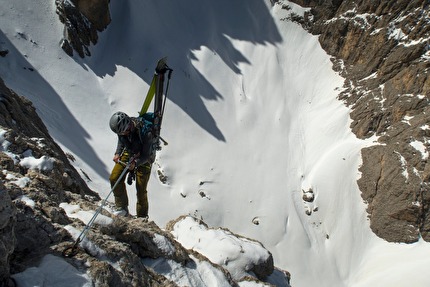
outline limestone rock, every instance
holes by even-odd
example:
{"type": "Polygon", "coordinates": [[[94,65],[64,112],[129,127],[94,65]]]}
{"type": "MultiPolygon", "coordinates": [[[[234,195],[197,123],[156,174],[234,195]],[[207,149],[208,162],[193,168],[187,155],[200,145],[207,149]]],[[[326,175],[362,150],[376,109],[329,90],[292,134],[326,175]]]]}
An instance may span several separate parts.
{"type": "Polygon", "coordinates": [[[10,276],[10,264],[11,256],[15,248],[16,244],[15,228],[16,218],[16,210],[10,198],[8,192],[4,188],[4,187],[0,180],[0,285],[6,284],[7,281],[10,276]]]}
{"type": "Polygon", "coordinates": [[[56,0],[55,2],[60,20],[64,25],[64,37],[61,42],[61,46],[68,55],[73,56],[73,51],[76,51],[81,58],[91,55],[89,48],[91,44],[95,45],[98,40],[98,36],[97,32],[104,30],[111,21],[109,9],[109,0],[56,0]]]}
{"type": "Polygon", "coordinates": [[[389,241],[402,242],[415,242],[421,237],[430,242],[430,188],[428,156],[416,149],[430,151],[430,137],[427,126],[430,121],[430,79],[428,72],[430,65],[429,51],[430,25],[429,1],[372,1],[334,0],[330,1],[302,0],[292,0],[298,4],[312,9],[303,16],[293,18],[311,33],[318,35],[322,47],[332,58],[334,69],[346,78],[344,88],[339,97],[351,110],[351,130],[360,138],[368,138],[375,135],[379,137],[379,143],[384,144],[362,150],[363,163],[360,169],[362,174],[358,183],[363,198],[368,204],[368,211],[372,230],[379,236],[389,241]]]}
{"type": "Polygon", "coordinates": [[[147,222],[140,218],[133,219],[125,221],[118,218],[107,228],[101,230],[106,234],[114,236],[119,241],[127,243],[135,253],[142,258],[147,257],[154,258],[163,257],[172,259],[177,262],[184,263],[189,259],[188,254],[184,247],[174,240],[172,236],[167,232],[163,231],[153,222],[147,222]]]}
{"type": "Polygon", "coordinates": [[[363,165],[360,169],[362,176],[358,182],[363,198],[368,204],[368,209],[370,220],[370,227],[375,233],[389,241],[400,242],[416,242],[420,233],[420,227],[422,223],[423,211],[420,192],[421,188],[421,179],[409,168],[402,166],[402,159],[400,154],[388,147],[382,146],[374,146],[362,150],[363,161],[363,165]]]}
{"type": "Polygon", "coordinates": [[[12,218],[13,228],[5,223],[0,228],[1,232],[7,232],[9,237],[3,237],[2,243],[8,247],[2,259],[9,260],[11,251],[13,260],[6,265],[1,264],[12,273],[19,272],[39,259],[51,246],[59,243],[69,236],[61,224],[71,223],[62,209],[58,209],[59,203],[74,200],[73,193],[78,198],[86,197],[95,200],[99,199],[97,194],[91,191],[76,171],[69,163],[66,156],[59,146],[55,143],[30,102],[24,98],[17,95],[5,86],[0,78],[0,128],[3,132],[1,141],[0,160],[2,171],[0,177],[4,184],[1,188],[2,196],[1,204],[8,205],[1,211],[6,213],[5,218],[12,218]],[[52,159],[52,169],[34,168],[21,164],[24,159],[30,156],[37,158],[46,157],[52,159]],[[15,238],[13,247],[11,238],[15,238]],[[64,180],[66,173],[68,180],[64,180]]]}
{"type": "Polygon", "coordinates": [[[92,24],[99,31],[103,31],[108,25],[111,21],[109,9],[109,4],[110,0],[75,0],[74,3],[77,8],[92,24]]]}
{"type": "Polygon", "coordinates": [[[75,169],[70,165],[66,156],[59,146],[55,142],[50,135],[47,129],[37,114],[31,102],[23,97],[18,96],[13,91],[6,87],[2,79],[0,79],[0,128],[7,131],[3,136],[8,143],[8,151],[14,154],[18,162],[29,150],[36,159],[46,155],[54,160],[54,168],[49,171],[32,171],[18,164],[14,164],[13,159],[5,154],[0,150],[0,163],[3,169],[18,171],[24,175],[28,172],[30,177],[34,177],[42,184],[57,190],[68,190],[83,195],[98,196],[95,192],[91,191],[75,169]],[[70,179],[65,181],[65,172],[70,179]]]}
{"type": "MultiPolygon", "coordinates": [[[[268,276],[273,273],[274,269],[273,255],[263,247],[261,243],[234,233],[227,229],[223,228],[209,228],[202,220],[189,216],[182,216],[177,219],[171,221],[167,224],[166,229],[175,235],[176,240],[180,242],[184,241],[191,245],[193,250],[200,253],[205,256],[214,263],[220,265],[228,271],[231,264],[237,269],[243,269],[244,273],[250,272],[255,275],[258,279],[263,280],[268,276]],[[212,245],[216,248],[216,246],[223,245],[226,250],[230,250],[231,254],[218,254],[215,258],[210,256],[208,250],[200,250],[199,245],[207,246],[212,245]],[[189,230],[189,232],[176,232],[176,227],[182,224],[186,226],[185,230],[189,230]],[[212,236],[204,236],[205,233],[210,234],[217,239],[208,239],[212,236]],[[264,254],[257,258],[255,253],[264,254]],[[241,266],[241,262],[246,262],[246,266],[241,266]],[[195,235],[191,230],[198,230],[195,235]],[[245,260],[240,260],[243,258],[248,258],[245,260]],[[229,259],[229,256],[234,257],[229,259]]],[[[241,274],[232,274],[234,280],[242,280],[244,276],[241,274]]]]}

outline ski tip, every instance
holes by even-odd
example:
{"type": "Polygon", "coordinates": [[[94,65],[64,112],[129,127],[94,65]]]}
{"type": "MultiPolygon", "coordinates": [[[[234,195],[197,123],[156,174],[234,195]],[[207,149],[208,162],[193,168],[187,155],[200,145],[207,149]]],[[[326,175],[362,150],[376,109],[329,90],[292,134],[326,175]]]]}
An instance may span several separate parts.
{"type": "Polygon", "coordinates": [[[160,63],[164,63],[162,62],[167,63],[167,58],[169,57],[166,56],[164,57],[163,57],[157,62],[160,63]]]}
{"type": "Polygon", "coordinates": [[[167,56],[162,58],[158,61],[158,62],[155,70],[157,74],[163,73],[163,75],[166,71],[170,69],[167,64],[167,56]]]}

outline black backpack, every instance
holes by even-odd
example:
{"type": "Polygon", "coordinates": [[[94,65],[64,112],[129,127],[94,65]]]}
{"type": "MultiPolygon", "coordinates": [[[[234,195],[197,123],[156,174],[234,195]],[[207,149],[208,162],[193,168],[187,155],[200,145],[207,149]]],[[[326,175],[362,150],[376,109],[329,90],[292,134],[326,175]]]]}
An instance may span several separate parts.
{"type": "Polygon", "coordinates": [[[137,117],[138,123],[138,127],[140,131],[139,136],[142,144],[142,148],[140,158],[144,159],[146,162],[153,163],[155,160],[156,152],[159,148],[159,138],[156,132],[156,126],[154,123],[154,117],[155,119],[154,113],[144,113],[141,117],[137,117]]]}

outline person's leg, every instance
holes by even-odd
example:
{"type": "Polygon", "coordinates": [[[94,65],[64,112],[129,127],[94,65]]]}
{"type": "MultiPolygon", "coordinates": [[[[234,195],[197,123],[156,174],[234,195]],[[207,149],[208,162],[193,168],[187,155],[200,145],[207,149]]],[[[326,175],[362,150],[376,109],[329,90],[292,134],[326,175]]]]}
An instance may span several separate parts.
{"type": "Polygon", "coordinates": [[[150,164],[146,164],[138,167],[137,166],[136,173],[136,182],[137,200],[136,209],[137,217],[147,217],[148,215],[148,211],[149,207],[147,195],[147,186],[150,176],[151,169],[151,165],[150,164]]]}
{"type": "MultiPolygon", "coordinates": [[[[128,198],[125,183],[125,176],[123,176],[123,177],[117,185],[115,189],[113,190],[115,202],[115,207],[118,209],[123,209],[127,211],[129,202],[128,203],[128,198]]],[[[116,163],[113,168],[109,179],[110,181],[111,187],[113,187],[119,178],[125,167],[121,164],[120,163],[116,163]]],[[[120,159],[123,160],[123,157],[120,159]]]]}

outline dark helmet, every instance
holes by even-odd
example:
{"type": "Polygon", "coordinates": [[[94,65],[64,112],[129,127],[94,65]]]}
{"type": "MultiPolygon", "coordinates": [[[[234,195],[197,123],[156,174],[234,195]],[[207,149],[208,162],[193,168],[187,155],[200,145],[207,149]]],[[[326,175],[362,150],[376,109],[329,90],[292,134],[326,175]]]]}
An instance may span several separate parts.
{"type": "Polygon", "coordinates": [[[110,120],[109,124],[112,131],[118,134],[125,132],[128,128],[131,122],[131,121],[130,117],[126,114],[122,112],[118,112],[114,113],[110,119],[110,120]]]}

